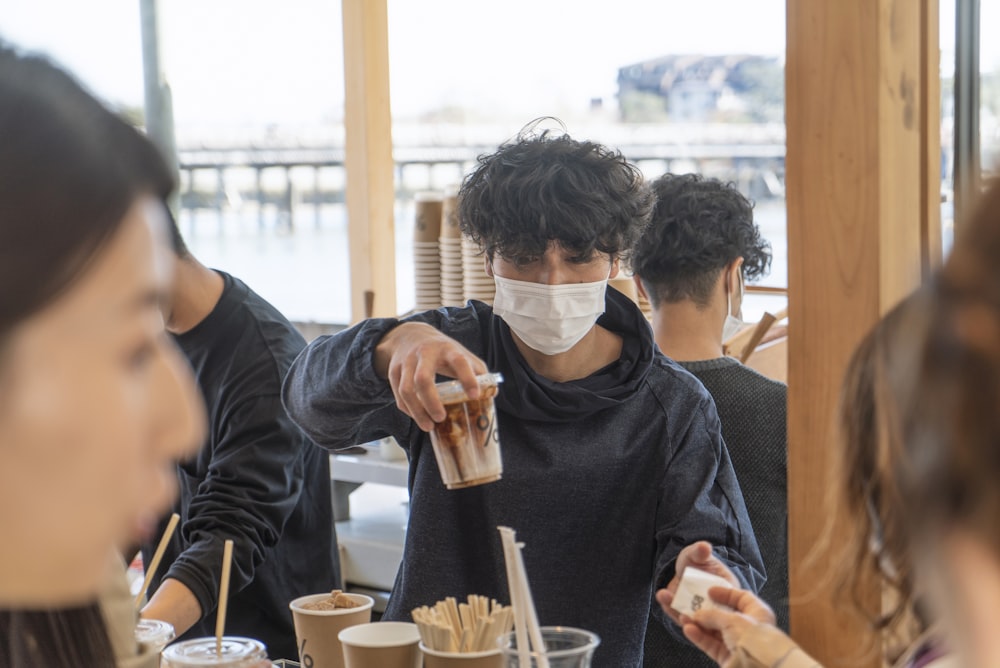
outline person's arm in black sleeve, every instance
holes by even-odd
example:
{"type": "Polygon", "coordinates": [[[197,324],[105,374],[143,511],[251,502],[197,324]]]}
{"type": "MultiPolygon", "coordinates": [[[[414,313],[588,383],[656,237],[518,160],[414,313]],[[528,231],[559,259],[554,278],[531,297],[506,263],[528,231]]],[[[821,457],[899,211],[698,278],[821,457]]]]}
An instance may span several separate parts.
{"type": "MultiPolygon", "coordinates": [[[[683,428],[673,431],[676,438],[659,489],[660,498],[657,516],[655,589],[664,588],[674,578],[676,558],[682,549],[699,541],[711,542],[714,555],[733,573],[742,587],[757,593],[766,579],[764,567],[737,479],[722,437],[718,417],[710,397],[706,395],[685,415],[682,409],[670,417],[683,428]]],[[[654,607],[654,613],[671,631],[679,636],[679,629],[654,607]]]]}
{"type": "Polygon", "coordinates": [[[368,319],[343,332],[318,338],[309,344],[293,363],[284,381],[282,397],[290,417],[318,444],[333,451],[392,435],[404,448],[421,433],[411,416],[400,410],[385,368],[380,369],[376,359],[378,346],[391,332],[396,337],[407,330],[402,325],[428,325],[452,338],[466,354],[483,354],[475,346],[473,333],[479,332],[478,313],[471,308],[442,310],[426,312],[403,320],[384,318],[368,319]]]}
{"type": "Polygon", "coordinates": [[[267,548],[273,547],[280,538],[285,523],[297,504],[303,483],[303,451],[312,445],[286,414],[277,394],[252,395],[228,409],[213,438],[213,450],[208,472],[190,502],[189,515],[179,529],[185,549],[169,567],[160,586],[143,611],[143,616],[166,620],[174,624],[178,635],[217,608],[225,539],[234,541],[230,590],[237,593],[251,582],[267,548]],[[199,613],[193,620],[184,590],[198,602],[199,613]]]}

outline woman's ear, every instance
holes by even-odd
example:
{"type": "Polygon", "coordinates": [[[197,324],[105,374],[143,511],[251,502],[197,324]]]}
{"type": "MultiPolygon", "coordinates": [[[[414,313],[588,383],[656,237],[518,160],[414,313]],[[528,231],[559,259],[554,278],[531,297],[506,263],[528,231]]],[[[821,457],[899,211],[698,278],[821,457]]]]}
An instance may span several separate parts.
{"type": "Polygon", "coordinates": [[[486,274],[490,277],[494,277],[494,274],[492,266],[492,258],[485,254],[484,255],[484,269],[486,274]]]}
{"type": "Polygon", "coordinates": [[[618,274],[620,270],[620,259],[616,256],[612,261],[612,263],[609,275],[609,279],[615,278],[618,274]]]}

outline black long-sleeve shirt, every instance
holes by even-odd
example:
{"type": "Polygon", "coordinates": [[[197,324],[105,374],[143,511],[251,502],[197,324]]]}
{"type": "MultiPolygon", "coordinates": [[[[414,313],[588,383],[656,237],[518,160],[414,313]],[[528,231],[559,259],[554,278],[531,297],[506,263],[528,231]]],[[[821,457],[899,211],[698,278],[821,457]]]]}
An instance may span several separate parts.
{"type": "MultiPolygon", "coordinates": [[[[289,602],[299,595],[328,591],[341,582],[330,491],[329,452],[314,445],[289,418],[279,398],[283,376],[306,342],[285,317],[239,280],[221,272],[225,282],[224,292],[212,312],[193,329],[174,338],[191,364],[208,409],[209,438],[198,454],[178,466],[180,493],[176,509],[182,518],[151,587],[154,591],[163,577],[178,579],[193,592],[206,616],[182,638],[213,636],[225,538],[234,540],[226,634],[253,637],[265,643],[272,658],[298,658],[289,602]]],[[[148,545],[142,551],[147,564],[155,545],[148,545]]]]}

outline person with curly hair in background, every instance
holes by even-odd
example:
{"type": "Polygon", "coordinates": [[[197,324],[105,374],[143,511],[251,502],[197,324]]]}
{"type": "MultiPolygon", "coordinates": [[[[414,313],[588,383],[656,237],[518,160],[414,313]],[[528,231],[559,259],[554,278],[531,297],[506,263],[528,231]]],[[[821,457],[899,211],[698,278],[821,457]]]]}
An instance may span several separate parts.
{"type": "Polygon", "coordinates": [[[460,226],[484,251],[485,271],[497,281],[494,306],[476,301],[398,319],[372,318],[344,332],[313,341],[294,363],[283,388],[290,414],[318,444],[337,449],[391,434],[408,451],[411,507],[402,563],[384,617],[407,620],[414,607],[472,593],[508,600],[498,525],[511,526],[527,546],[524,556],[540,624],[580,627],[600,635],[594,667],[639,667],[653,587],[677,586],[676,572],[713,557],[729,566],[743,586],[759,589],[763,567],[710,396],[692,376],[656,352],[650,328],[638,306],[619,292],[605,289],[649,216],[651,197],[638,169],[610,147],[548,131],[526,131],[480,160],[459,191],[460,226]],[[458,378],[470,396],[478,396],[477,373],[500,371],[504,379],[495,400],[504,468],[501,481],[452,491],[443,485],[427,432],[446,415],[434,386],[437,374],[458,378]],[[716,552],[695,553],[682,548],[700,540],[716,541],[716,552]]]}
{"type": "MultiPolygon", "coordinates": [[[[752,204],[731,184],[694,174],[666,174],[651,183],[655,198],[651,222],[634,247],[631,262],[638,291],[648,299],[652,308],[654,337],[660,350],[698,378],[713,396],[722,426],[722,435],[732,459],[766,568],[767,581],[760,594],[776,612],[779,627],[788,629],[787,596],[786,385],[756,372],[723,352],[723,342],[740,328],[744,282],[767,274],[771,259],[769,243],[762,239],[753,218],[752,204]]],[[[669,634],[662,626],[650,624],[646,633],[645,666],[712,665],[702,652],[669,634]]]]}

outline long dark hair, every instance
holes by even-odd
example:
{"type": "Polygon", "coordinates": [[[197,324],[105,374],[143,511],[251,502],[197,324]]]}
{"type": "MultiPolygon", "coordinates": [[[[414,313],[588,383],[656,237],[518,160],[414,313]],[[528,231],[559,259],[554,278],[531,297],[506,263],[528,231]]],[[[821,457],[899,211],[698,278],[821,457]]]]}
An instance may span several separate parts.
{"type": "Polygon", "coordinates": [[[87,606],[54,610],[36,610],[0,611],[0,668],[83,666],[99,668],[113,668],[116,664],[111,644],[105,629],[105,623],[98,605],[92,604],[87,606]]]}
{"type": "Polygon", "coordinates": [[[908,296],[881,319],[861,341],[849,362],[842,387],[838,415],[839,441],[833,469],[836,480],[832,488],[837,506],[845,512],[848,538],[843,544],[836,574],[836,592],[850,600],[874,630],[887,632],[892,640],[900,640],[904,645],[928,627],[915,586],[907,520],[910,511],[897,484],[895,470],[907,458],[903,432],[904,426],[903,409],[909,402],[916,383],[917,369],[932,316],[930,290],[925,286],[908,296]],[[873,583],[862,575],[873,571],[878,574],[884,592],[893,594],[883,597],[884,608],[879,614],[867,610],[864,604],[873,583]]]}
{"type": "MultiPolygon", "coordinates": [[[[66,73],[43,58],[23,55],[0,43],[0,373],[6,339],[16,327],[60,297],[85,270],[117,230],[137,197],[144,193],[162,197],[173,189],[173,178],[153,145],[131,126],[103,106],[66,73]]],[[[114,654],[98,604],[55,610],[0,610],[0,668],[28,666],[115,666],[114,654]]]]}
{"type": "Polygon", "coordinates": [[[994,557],[1000,561],[1000,487],[996,484],[1000,471],[1000,285],[997,253],[1000,249],[1000,183],[995,184],[981,200],[973,216],[961,230],[948,261],[935,283],[936,314],[922,362],[919,389],[909,407],[906,433],[910,457],[906,465],[896,471],[912,510],[912,529],[922,553],[931,555],[943,545],[940,537],[957,528],[969,532],[993,550],[994,557]]]}

